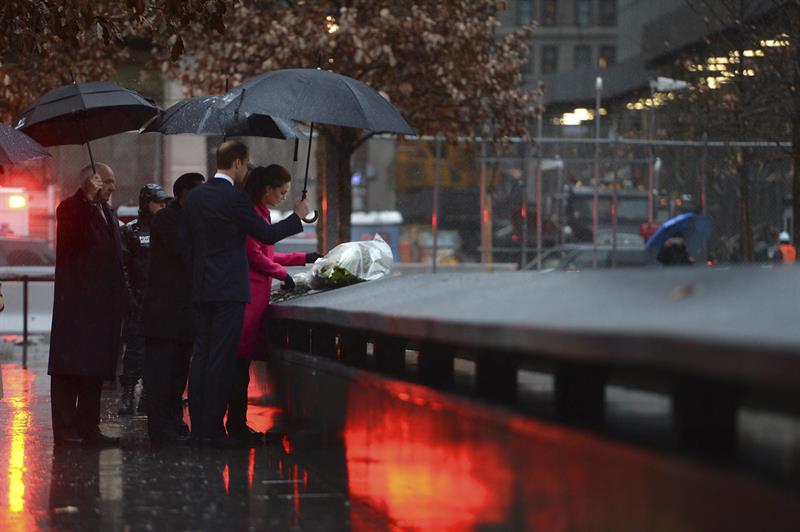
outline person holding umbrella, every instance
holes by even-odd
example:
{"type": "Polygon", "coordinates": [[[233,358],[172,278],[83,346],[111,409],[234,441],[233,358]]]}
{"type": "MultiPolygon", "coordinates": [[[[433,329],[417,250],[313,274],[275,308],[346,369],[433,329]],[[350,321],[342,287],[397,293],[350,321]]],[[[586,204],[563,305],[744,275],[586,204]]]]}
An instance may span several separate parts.
{"type": "Polygon", "coordinates": [[[273,244],[286,237],[302,231],[301,218],[307,216],[310,210],[305,199],[296,199],[294,213],[280,223],[268,224],[256,213],[248,196],[235,185],[244,181],[248,173],[249,150],[242,142],[226,140],[217,149],[217,172],[213,178],[190,192],[185,205],[186,225],[192,250],[192,294],[195,323],[195,341],[189,376],[189,406],[192,425],[192,445],[226,447],[236,443],[229,441],[223,423],[230,390],[236,349],[240,338],[245,306],[250,300],[246,240],[249,235],[266,244],[273,244]]]}
{"type": "MultiPolygon", "coordinates": [[[[226,426],[229,436],[243,443],[262,443],[263,434],[255,431],[246,425],[246,419],[250,365],[253,359],[264,360],[263,322],[268,308],[273,278],[283,282],[283,287],[290,289],[294,287],[293,279],[286,270],[285,266],[302,266],[315,261],[323,255],[316,252],[308,253],[274,253],[274,245],[259,242],[248,236],[246,245],[251,299],[245,309],[243,326],[238,348],[228,409],[226,426]]],[[[271,223],[270,208],[279,205],[285,198],[290,190],[291,175],[284,167],[274,164],[267,167],[256,167],[249,174],[244,189],[252,201],[256,211],[266,223],[271,223]]]]}
{"type": "Polygon", "coordinates": [[[80,173],[82,185],[75,194],[61,202],[57,209],[57,241],[53,315],[48,370],[51,380],[51,402],[54,439],[56,445],[116,445],[120,439],[103,435],[99,429],[102,381],[114,379],[116,362],[120,348],[121,324],[127,298],[122,266],[121,241],[118,222],[108,203],[116,183],[113,171],[108,165],[96,162],[94,172],[91,165],[86,167],[80,173]]]}
{"type": "Polygon", "coordinates": [[[91,164],[81,171],[82,186],[73,196],[63,201],[57,209],[57,240],[53,319],[48,372],[51,376],[51,396],[54,438],[57,444],[117,444],[119,439],[102,435],[98,429],[102,380],[114,378],[120,343],[121,322],[127,299],[123,270],[119,224],[108,203],[116,187],[114,173],[108,165],[95,162],[89,141],[137,129],[160,113],[157,106],[136,92],[108,82],[77,83],[73,83],[49,91],[24,110],[15,122],[15,129],[26,134],[43,146],[78,144],[86,145],[91,164]]]}

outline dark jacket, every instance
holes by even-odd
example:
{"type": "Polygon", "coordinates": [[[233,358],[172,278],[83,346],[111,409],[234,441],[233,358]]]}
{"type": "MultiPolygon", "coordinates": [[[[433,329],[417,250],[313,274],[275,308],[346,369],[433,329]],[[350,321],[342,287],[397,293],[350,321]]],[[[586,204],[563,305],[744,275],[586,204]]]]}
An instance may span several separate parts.
{"type": "Polygon", "coordinates": [[[302,225],[299,217],[295,214],[276,224],[267,224],[255,211],[251,200],[245,193],[224,179],[212,178],[206,183],[193,189],[186,199],[186,225],[192,250],[192,299],[196,302],[241,302],[246,303],[250,301],[246,239],[248,235],[266,244],[273,244],[288,236],[302,232],[302,225]]]}
{"type": "Polygon", "coordinates": [[[177,201],[173,201],[165,208],[157,212],[151,223],[150,230],[150,256],[148,282],[143,301],[140,326],[140,334],[145,337],[186,342],[193,342],[191,296],[191,260],[189,246],[184,228],[184,211],[177,201]]]}
{"type": "Polygon", "coordinates": [[[151,220],[146,218],[138,218],[123,226],[120,230],[121,234],[123,265],[130,294],[133,305],[140,306],[143,298],[146,285],[149,266],[150,246],[150,228],[151,220]]]}
{"type": "Polygon", "coordinates": [[[662,264],[666,266],[683,265],[691,265],[692,261],[684,244],[674,244],[668,243],[662,247],[656,259],[662,264]]]}
{"type": "Polygon", "coordinates": [[[120,236],[118,222],[111,209],[104,202],[100,207],[87,201],[80,189],[76,194],[64,200],[57,208],[57,241],[53,315],[48,373],[52,375],[76,375],[113,379],[120,346],[121,319],[124,313],[127,297],[122,267],[120,236]],[[100,212],[101,207],[107,218],[100,212]]]}

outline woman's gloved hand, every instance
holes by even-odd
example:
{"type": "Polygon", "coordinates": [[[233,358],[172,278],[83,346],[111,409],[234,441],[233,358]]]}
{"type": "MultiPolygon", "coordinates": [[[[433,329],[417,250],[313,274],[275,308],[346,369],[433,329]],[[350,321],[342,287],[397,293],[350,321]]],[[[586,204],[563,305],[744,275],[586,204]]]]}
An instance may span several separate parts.
{"type": "Polygon", "coordinates": [[[295,289],[295,283],[291,275],[287,275],[286,280],[285,278],[283,282],[281,285],[281,289],[285,291],[291,291],[295,289]]]}
{"type": "Polygon", "coordinates": [[[311,253],[306,253],[306,255],[305,260],[306,264],[310,264],[316,262],[316,260],[323,257],[323,255],[317,252],[313,252],[311,253]]]}

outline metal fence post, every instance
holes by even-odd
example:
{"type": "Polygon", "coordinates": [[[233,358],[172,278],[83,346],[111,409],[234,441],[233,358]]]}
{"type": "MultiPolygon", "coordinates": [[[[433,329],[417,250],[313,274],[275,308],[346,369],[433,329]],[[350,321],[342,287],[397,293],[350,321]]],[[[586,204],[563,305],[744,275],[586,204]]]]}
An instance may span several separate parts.
{"type": "Polygon", "coordinates": [[[520,229],[521,233],[520,244],[520,270],[524,270],[527,264],[528,228],[528,192],[531,170],[531,163],[532,157],[530,144],[526,144],[523,155],[524,160],[523,167],[523,174],[520,198],[520,218],[521,222],[520,229]]]}
{"type": "MultiPolygon", "coordinates": [[[[542,188],[542,176],[543,148],[542,143],[537,143],[537,165],[535,179],[536,213],[536,256],[537,270],[541,270],[542,242],[542,209],[543,205],[542,188]]],[[[537,139],[542,139],[543,127],[542,115],[537,116],[537,139]]]]}
{"type": "Polygon", "coordinates": [[[433,194],[432,231],[432,273],[436,273],[437,269],[438,239],[439,198],[441,177],[441,139],[437,135],[435,143],[435,181],[433,194]]]}
{"type": "Polygon", "coordinates": [[[598,221],[599,212],[598,211],[598,189],[600,176],[599,163],[600,118],[600,111],[601,93],[603,85],[603,81],[602,77],[597,77],[595,87],[596,91],[595,114],[595,137],[594,158],[592,188],[593,188],[592,213],[592,239],[593,243],[592,252],[592,265],[593,269],[597,269],[597,243],[598,221]]]}
{"type": "Polygon", "coordinates": [[[29,332],[29,287],[29,276],[25,275],[22,277],[23,285],[23,357],[22,362],[23,368],[27,368],[27,351],[29,332]]]}

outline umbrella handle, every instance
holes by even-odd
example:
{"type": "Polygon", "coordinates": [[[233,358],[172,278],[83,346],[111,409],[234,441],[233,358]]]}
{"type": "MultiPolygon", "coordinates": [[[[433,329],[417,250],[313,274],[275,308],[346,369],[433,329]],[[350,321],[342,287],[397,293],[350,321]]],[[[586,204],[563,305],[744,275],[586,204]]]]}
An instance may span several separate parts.
{"type": "MultiPolygon", "coordinates": [[[[314,223],[318,220],[319,216],[319,214],[317,210],[315,210],[313,214],[302,219],[304,223],[310,224],[314,223]]],[[[304,201],[307,197],[307,190],[304,189],[302,193],[302,198],[304,201]]]]}

